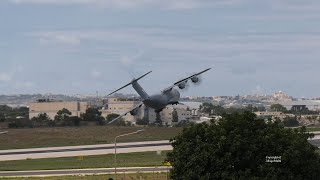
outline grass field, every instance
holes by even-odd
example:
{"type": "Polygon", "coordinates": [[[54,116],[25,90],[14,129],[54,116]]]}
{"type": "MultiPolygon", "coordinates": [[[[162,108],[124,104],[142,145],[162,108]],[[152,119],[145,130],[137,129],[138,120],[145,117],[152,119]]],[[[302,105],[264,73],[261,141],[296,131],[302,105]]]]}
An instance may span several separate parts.
{"type": "MultiPolygon", "coordinates": [[[[114,156],[112,153],[107,155],[84,156],[82,161],[80,157],[51,158],[39,159],[32,159],[12,161],[4,161],[0,162],[0,171],[11,171],[34,170],[44,170],[67,169],[72,169],[95,168],[109,168],[114,167],[114,156]]],[[[141,152],[137,153],[117,154],[117,161],[118,167],[139,167],[158,166],[162,166],[162,162],[165,160],[167,151],[162,151],[160,154],[156,152],[141,152]]]]}
{"type": "MultiPolygon", "coordinates": [[[[108,180],[109,178],[113,178],[114,180],[114,175],[89,175],[87,176],[68,176],[48,177],[34,177],[8,178],[4,178],[2,179],[15,180],[108,180]]],[[[147,173],[149,174],[141,173],[137,173],[135,174],[119,174],[117,175],[117,179],[124,180],[124,179],[129,180],[167,180],[167,174],[165,173],[147,173]]]]}
{"type": "Polygon", "coordinates": [[[9,149],[41,147],[67,146],[80,145],[102,144],[107,143],[113,143],[115,137],[118,135],[135,131],[141,129],[145,129],[145,131],[134,135],[122,137],[117,140],[119,142],[149,141],[154,140],[167,140],[175,136],[182,131],[182,128],[151,127],[128,127],[106,126],[87,126],[85,127],[65,127],[47,128],[13,129],[8,129],[9,133],[7,134],[0,135],[0,150],[9,149]]]}

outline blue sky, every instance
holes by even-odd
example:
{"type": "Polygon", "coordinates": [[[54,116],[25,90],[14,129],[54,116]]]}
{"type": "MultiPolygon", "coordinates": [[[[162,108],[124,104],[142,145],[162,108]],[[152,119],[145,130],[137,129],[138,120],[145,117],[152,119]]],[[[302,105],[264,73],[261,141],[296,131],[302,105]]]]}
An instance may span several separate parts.
{"type": "MultiPolygon", "coordinates": [[[[0,5],[0,94],[33,93],[94,94],[97,90],[101,94],[106,94],[149,70],[154,71],[140,82],[150,94],[155,93],[183,77],[209,67],[214,68],[202,76],[203,80],[199,86],[193,86],[181,93],[185,96],[190,95],[205,96],[248,94],[259,92],[270,93],[281,90],[292,96],[301,97],[320,97],[320,86],[318,82],[320,61],[320,28],[319,19],[320,0],[268,0],[264,1],[248,0],[1,0],[0,5]]],[[[123,93],[135,92],[130,88],[126,88],[123,93]]]]}

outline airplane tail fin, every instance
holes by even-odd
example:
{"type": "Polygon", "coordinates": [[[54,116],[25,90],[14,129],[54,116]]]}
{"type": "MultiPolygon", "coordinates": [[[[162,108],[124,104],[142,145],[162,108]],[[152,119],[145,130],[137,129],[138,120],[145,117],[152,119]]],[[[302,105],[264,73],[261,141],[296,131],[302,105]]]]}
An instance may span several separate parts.
{"type": "Polygon", "coordinates": [[[147,93],[144,90],[138,83],[137,81],[141,79],[153,71],[150,71],[145,74],[136,79],[134,79],[129,83],[116,90],[109,94],[107,96],[111,95],[116,92],[130,85],[134,86],[133,87],[137,92],[143,99],[147,99],[149,97],[147,93]]]}

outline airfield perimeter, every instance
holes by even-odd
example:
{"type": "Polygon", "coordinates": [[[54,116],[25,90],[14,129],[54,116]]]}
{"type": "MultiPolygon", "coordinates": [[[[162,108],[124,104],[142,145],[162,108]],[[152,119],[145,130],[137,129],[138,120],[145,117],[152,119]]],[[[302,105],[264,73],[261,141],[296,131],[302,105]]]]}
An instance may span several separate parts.
{"type": "Polygon", "coordinates": [[[114,138],[118,135],[132,132],[136,131],[140,129],[145,129],[145,131],[134,135],[122,137],[117,139],[117,142],[134,142],[147,141],[168,140],[182,132],[182,128],[178,128],[172,127],[173,128],[161,127],[129,127],[107,126],[85,126],[81,127],[65,127],[43,128],[9,129],[8,133],[0,136],[0,150],[13,149],[33,148],[50,147],[70,146],[83,145],[110,144],[114,143],[114,138]]]}
{"type": "MultiPolygon", "coordinates": [[[[70,170],[60,171],[41,171],[38,166],[33,167],[31,163],[38,162],[35,164],[59,161],[61,165],[51,169],[66,169],[71,161],[74,163],[74,158],[66,156],[85,156],[87,164],[83,164],[78,168],[101,167],[108,167],[105,160],[113,161],[113,148],[114,138],[119,135],[136,131],[140,129],[145,129],[145,131],[135,135],[122,137],[118,139],[119,145],[118,153],[130,153],[128,154],[119,154],[119,158],[123,156],[140,157],[130,152],[141,152],[143,158],[139,160],[134,160],[134,165],[142,166],[147,165],[138,163],[143,159],[149,165],[160,165],[164,154],[160,150],[164,151],[173,149],[168,140],[181,132],[183,128],[155,127],[129,127],[107,126],[84,126],[86,127],[48,128],[20,129],[8,129],[9,132],[0,136],[1,152],[10,154],[2,154],[1,157],[3,158],[7,157],[9,161],[3,160],[4,169],[10,170],[8,171],[2,171],[0,176],[4,177],[17,176],[48,176],[74,174],[106,174],[107,170],[92,169],[90,172],[85,169],[68,173],[70,170]],[[110,154],[108,155],[99,155],[103,158],[102,166],[91,166],[89,161],[100,156],[96,154],[110,154]],[[13,166],[15,162],[21,165],[19,171],[10,171],[13,166]],[[9,159],[16,156],[16,160],[21,159],[20,161],[10,161],[9,159]],[[156,164],[151,164],[150,160],[156,158],[156,164]],[[155,155],[154,151],[158,151],[162,154],[161,156],[155,155]],[[29,171],[26,171],[25,165],[32,167],[29,171]],[[32,168],[40,170],[31,171],[32,168]],[[52,157],[66,157],[64,158],[54,158],[52,157]],[[48,158],[42,159],[37,160],[37,158],[48,158]],[[65,164],[61,163],[64,159],[65,164]],[[29,149],[21,149],[23,148],[31,148],[29,149]]],[[[315,145],[319,146],[320,132],[315,129],[308,129],[314,132],[315,136],[311,143],[315,145]]],[[[146,172],[153,172],[155,167],[149,167],[146,172]]],[[[141,170],[134,170],[133,172],[141,172],[141,170]]],[[[114,170],[111,168],[109,173],[114,170]]],[[[73,165],[71,168],[74,169],[73,165]]]]}

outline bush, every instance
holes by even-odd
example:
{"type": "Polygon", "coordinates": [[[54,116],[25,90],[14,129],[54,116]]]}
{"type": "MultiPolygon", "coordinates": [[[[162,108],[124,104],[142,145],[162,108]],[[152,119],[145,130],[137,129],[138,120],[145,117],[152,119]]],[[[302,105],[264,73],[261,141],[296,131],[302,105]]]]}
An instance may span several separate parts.
{"type": "Polygon", "coordinates": [[[285,127],[292,127],[299,126],[299,122],[296,117],[288,117],[284,119],[283,124],[285,127]]]}
{"type": "Polygon", "coordinates": [[[149,124],[149,120],[146,118],[142,118],[144,119],[137,119],[136,122],[137,125],[148,125],[149,124]]]}

